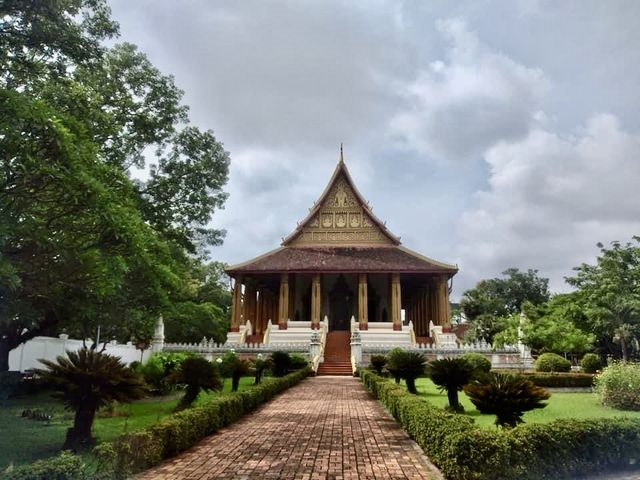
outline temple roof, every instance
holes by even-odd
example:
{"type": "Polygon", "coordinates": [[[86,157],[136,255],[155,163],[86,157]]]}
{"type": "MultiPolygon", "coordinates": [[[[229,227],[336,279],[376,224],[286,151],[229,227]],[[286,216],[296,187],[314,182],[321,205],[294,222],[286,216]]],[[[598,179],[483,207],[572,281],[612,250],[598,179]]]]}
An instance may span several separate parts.
{"type": "Polygon", "coordinates": [[[383,222],[374,215],[366,201],[356,188],[343,160],[342,147],[340,160],[327,186],[306,217],[289,236],[283,239],[282,247],[243,263],[229,267],[226,271],[231,275],[245,273],[306,272],[406,272],[454,275],[459,270],[456,266],[433,260],[401,246],[400,238],[391,233],[383,222]]]}
{"type": "Polygon", "coordinates": [[[315,272],[332,273],[349,272],[390,273],[427,273],[453,275],[458,271],[456,266],[450,265],[425,257],[402,246],[310,246],[308,247],[281,247],[247,262],[230,267],[227,272],[231,274],[288,272],[292,273],[315,272]]]}

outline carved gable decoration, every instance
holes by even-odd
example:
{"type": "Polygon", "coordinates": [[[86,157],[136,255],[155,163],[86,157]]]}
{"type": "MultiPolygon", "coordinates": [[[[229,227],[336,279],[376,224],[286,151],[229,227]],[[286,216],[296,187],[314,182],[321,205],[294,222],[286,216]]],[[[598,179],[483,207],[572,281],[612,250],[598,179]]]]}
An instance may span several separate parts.
{"type": "Polygon", "coordinates": [[[344,171],[339,171],[335,177],[329,189],[320,200],[320,205],[315,207],[309,216],[283,244],[293,246],[316,245],[394,245],[399,243],[371,213],[367,206],[363,204],[361,198],[354,190],[344,171]]]}

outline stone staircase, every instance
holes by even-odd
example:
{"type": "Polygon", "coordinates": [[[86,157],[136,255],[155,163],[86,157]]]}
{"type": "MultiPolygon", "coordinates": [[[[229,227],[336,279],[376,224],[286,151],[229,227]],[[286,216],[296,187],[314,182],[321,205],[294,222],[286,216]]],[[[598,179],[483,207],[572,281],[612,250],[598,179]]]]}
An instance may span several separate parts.
{"type": "Polygon", "coordinates": [[[319,365],[317,375],[329,375],[352,376],[351,355],[350,336],[350,332],[346,331],[333,331],[327,333],[324,355],[324,362],[319,365]]]}

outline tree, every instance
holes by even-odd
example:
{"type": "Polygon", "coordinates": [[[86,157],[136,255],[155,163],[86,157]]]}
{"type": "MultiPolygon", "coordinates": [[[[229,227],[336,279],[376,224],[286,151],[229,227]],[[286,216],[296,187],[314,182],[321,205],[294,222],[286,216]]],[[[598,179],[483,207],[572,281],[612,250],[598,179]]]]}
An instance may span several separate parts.
{"type": "Polygon", "coordinates": [[[475,372],[473,365],[463,358],[446,358],[439,360],[435,360],[429,363],[428,368],[429,375],[432,381],[442,390],[446,391],[449,404],[448,408],[454,412],[463,412],[464,410],[458,399],[458,392],[462,390],[464,386],[469,383],[475,372]]]}
{"type": "Polygon", "coordinates": [[[535,385],[530,381],[513,375],[497,374],[492,374],[486,383],[478,382],[466,385],[463,389],[471,401],[481,413],[496,415],[496,425],[505,428],[512,428],[523,422],[522,417],[525,411],[547,407],[542,402],[550,397],[549,393],[542,388],[535,385]]]}
{"type": "MultiPolygon", "coordinates": [[[[187,107],[181,104],[182,94],[170,76],[163,75],[131,44],[104,47],[104,40],[119,35],[105,0],[46,0],[35,2],[7,0],[0,7],[0,227],[0,371],[8,369],[8,351],[35,335],[53,333],[64,327],[68,332],[88,337],[101,325],[105,339],[149,338],[156,316],[169,305],[184,302],[202,303],[191,292],[192,271],[206,255],[206,246],[220,243],[224,232],[208,227],[213,212],[225,202],[229,157],[211,131],[203,132],[188,124],[187,107]],[[144,166],[145,152],[157,152],[148,181],[132,181],[130,168],[144,166]]],[[[220,324],[226,307],[218,304],[199,307],[186,303],[184,309],[220,324]]]]}
{"type": "Polygon", "coordinates": [[[387,367],[395,376],[405,380],[408,392],[414,394],[418,394],[414,380],[424,374],[425,368],[425,359],[423,355],[417,352],[410,352],[400,349],[387,357],[387,367]]]}
{"type": "Polygon", "coordinates": [[[598,243],[600,252],[595,265],[584,264],[574,269],[577,273],[574,277],[566,278],[566,281],[577,289],[576,298],[585,313],[579,326],[593,333],[601,353],[608,353],[620,356],[625,360],[629,358],[640,334],[640,237],[634,236],[632,241],[625,244],[613,241],[609,249],[598,243]]]}
{"type": "Polygon", "coordinates": [[[73,428],[68,429],[63,449],[76,449],[92,444],[91,431],[96,411],[114,401],[127,402],[144,397],[147,392],[139,376],[130,369],[116,357],[90,349],[84,348],[74,352],[68,351],[66,356],[58,356],[56,362],[40,360],[48,368],[37,371],[44,383],[56,390],[55,397],[63,401],[66,408],[75,412],[73,428]]]}
{"type": "Polygon", "coordinates": [[[178,368],[170,375],[169,382],[171,383],[185,386],[185,393],[178,404],[175,410],[181,410],[190,407],[197,398],[201,391],[220,391],[223,387],[223,380],[216,365],[212,363],[200,356],[191,356],[182,361],[178,368]]]}
{"type": "Polygon", "coordinates": [[[539,277],[537,270],[530,269],[525,273],[516,268],[509,268],[501,274],[507,278],[496,278],[479,281],[475,288],[465,291],[460,302],[460,306],[470,324],[469,337],[473,341],[482,338],[492,344],[494,336],[505,328],[504,318],[512,314],[520,312],[525,301],[535,305],[542,304],[549,299],[548,279],[539,277]]]}

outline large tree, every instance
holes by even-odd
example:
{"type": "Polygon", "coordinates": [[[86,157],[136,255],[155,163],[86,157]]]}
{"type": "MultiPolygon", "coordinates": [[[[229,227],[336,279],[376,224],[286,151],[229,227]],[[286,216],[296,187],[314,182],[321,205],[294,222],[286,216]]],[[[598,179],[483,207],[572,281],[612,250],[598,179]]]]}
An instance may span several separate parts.
{"type": "Polygon", "coordinates": [[[0,3],[0,310],[0,371],[6,369],[8,351],[35,335],[53,332],[64,323],[71,331],[88,334],[99,324],[107,330],[107,337],[148,334],[154,318],[176,300],[189,299],[193,267],[199,263],[189,255],[206,256],[206,246],[220,243],[224,232],[207,227],[213,213],[227,198],[223,190],[228,174],[229,156],[210,131],[201,131],[188,123],[187,107],[181,104],[182,94],[170,76],[161,74],[133,44],[105,47],[103,41],[119,34],[104,0],[45,0],[29,2],[10,0],[0,3]],[[147,152],[155,152],[147,180],[131,180],[131,168],[145,166],[147,152]]]}
{"type": "Polygon", "coordinates": [[[529,269],[526,273],[516,268],[509,268],[502,273],[503,277],[483,280],[479,281],[475,287],[464,292],[460,302],[460,307],[471,327],[469,333],[471,339],[483,338],[489,342],[493,341],[494,336],[505,328],[505,317],[520,312],[525,301],[537,306],[547,301],[550,296],[547,278],[538,277],[538,270],[529,269]]]}
{"type": "Polygon", "coordinates": [[[616,241],[611,243],[611,247],[607,248],[598,243],[600,254],[597,258],[595,265],[585,264],[575,268],[576,275],[565,280],[577,289],[576,296],[585,314],[579,326],[595,334],[599,351],[620,356],[625,360],[637,350],[637,340],[640,336],[640,237],[634,236],[632,241],[624,244],[616,241]]]}

